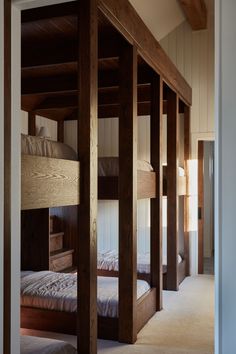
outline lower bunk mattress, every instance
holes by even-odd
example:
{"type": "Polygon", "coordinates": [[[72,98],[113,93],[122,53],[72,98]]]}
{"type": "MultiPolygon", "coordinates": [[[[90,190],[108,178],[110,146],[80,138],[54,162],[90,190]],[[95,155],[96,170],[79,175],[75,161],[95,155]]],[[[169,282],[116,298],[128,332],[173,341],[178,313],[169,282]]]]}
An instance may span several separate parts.
{"type": "MultiPolygon", "coordinates": [[[[67,312],[76,312],[77,308],[77,274],[65,273],[57,273],[49,271],[41,271],[39,272],[21,272],[21,306],[38,308],[42,309],[62,311],[67,312]]],[[[118,317],[118,278],[112,277],[98,277],[97,306],[98,315],[104,317],[109,317],[114,318],[118,317]]],[[[137,280],[137,299],[141,298],[150,288],[149,284],[145,281],[141,280],[137,280]]]]}
{"type": "Polygon", "coordinates": [[[70,344],[63,341],[45,338],[36,337],[24,335],[22,335],[20,339],[20,353],[23,354],[76,354],[77,350],[71,345],[70,344]]]}
{"type": "MultiPolygon", "coordinates": [[[[119,269],[119,256],[116,250],[112,250],[104,252],[99,252],[98,255],[97,263],[97,267],[99,270],[114,271],[118,271],[119,269]]],[[[141,274],[150,274],[150,253],[141,253],[137,255],[137,272],[141,274]]],[[[166,272],[167,268],[167,257],[163,256],[163,273],[166,272]]],[[[178,255],[178,264],[180,264],[183,260],[181,256],[182,255],[178,255]]]]}

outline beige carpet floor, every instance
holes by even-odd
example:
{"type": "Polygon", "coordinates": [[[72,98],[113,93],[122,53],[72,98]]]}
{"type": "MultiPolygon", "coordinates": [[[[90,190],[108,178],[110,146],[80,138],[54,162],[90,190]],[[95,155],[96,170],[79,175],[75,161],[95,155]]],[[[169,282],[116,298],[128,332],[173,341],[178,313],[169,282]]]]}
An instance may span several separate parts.
{"type": "MultiPolygon", "coordinates": [[[[98,353],[101,354],[161,354],[214,354],[214,280],[213,276],[205,276],[187,277],[181,285],[179,292],[164,292],[163,297],[164,309],[156,314],[139,333],[137,342],[133,345],[125,345],[110,341],[98,340],[98,353]]],[[[21,329],[22,334],[34,335],[65,340],[76,346],[76,338],[72,336],[35,331],[25,330],[21,329]]]]}

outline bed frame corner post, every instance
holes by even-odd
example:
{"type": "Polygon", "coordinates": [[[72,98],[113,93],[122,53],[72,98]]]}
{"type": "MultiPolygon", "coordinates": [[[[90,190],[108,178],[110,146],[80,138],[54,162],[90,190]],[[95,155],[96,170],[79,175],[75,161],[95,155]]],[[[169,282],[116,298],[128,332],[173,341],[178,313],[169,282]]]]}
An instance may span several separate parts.
{"type": "Polygon", "coordinates": [[[191,111],[191,107],[186,105],[184,107],[184,167],[186,175],[186,193],[184,197],[184,248],[186,264],[186,276],[190,276],[190,271],[189,250],[189,192],[190,194],[189,187],[189,171],[190,149],[190,127],[191,111]]]}
{"type": "Polygon", "coordinates": [[[31,111],[32,112],[28,112],[28,134],[32,136],[36,136],[36,116],[35,112],[31,111]]]}
{"type": "Polygon", "coordinates": [[[151,199],[151,286],[156,288],[156,310],[158,311],[162,309],[163,274],[162,269],[162,188],[162,145],[162,123],[163,101],[163,80],[154,72],[153,75],[151,90],[151,120],[150,124],[151,142],[151,164],[156,174],[156,198],[151,199]]]}
{"type": "Polygon", "coordinates": [[[178,180],[179,150],[179,98],[177,94],[168,87],[167,94],[167,187],[167,252],[167,290],[173,290],[177,291],[179,289],[178,270],[178,252],[179,224],[178,226],[179,212],[178,180]]]}
{"type": "Polygon", "coordinates": [[[80,200],[78,220],[78,293],[77,316],[78,324],[77,328],[78,348],[78,352],[86,354],[93,354],[97,353],[97,138],[97,119],[98,113],[97,103],[98,57],[98,9],[97,0],[82,0],[78,2],[78,35],[79,45],[78,51],[79,55],[78,86],[79,97],[78,130],[78,156],[81,167],[80,190],[80,200]]]}
{"type": "Polygon", "coordinates": [[[120,105],[119,128],[119,226],[119,342],[134,343],[137,338],[137,236],[137,49],[129,44],[124,42],[120,59],[120,105]]]}

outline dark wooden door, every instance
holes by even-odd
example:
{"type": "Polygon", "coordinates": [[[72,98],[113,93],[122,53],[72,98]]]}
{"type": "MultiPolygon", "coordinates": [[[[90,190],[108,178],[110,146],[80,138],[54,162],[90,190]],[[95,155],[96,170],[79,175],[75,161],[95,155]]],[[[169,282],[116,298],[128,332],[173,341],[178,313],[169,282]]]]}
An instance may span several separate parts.
{"type": "Polygon", "coordinates": [[[204,238],[204,142],[199,140],[198,145],[198,272],[199,274],[203,274],[203,254],[204,246],[203,248],[204,238]]]}

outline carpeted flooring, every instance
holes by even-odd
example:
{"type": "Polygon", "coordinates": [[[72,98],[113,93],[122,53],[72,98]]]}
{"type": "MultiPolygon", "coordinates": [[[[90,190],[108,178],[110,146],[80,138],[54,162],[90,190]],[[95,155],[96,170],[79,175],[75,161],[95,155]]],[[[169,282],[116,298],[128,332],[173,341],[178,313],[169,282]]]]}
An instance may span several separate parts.
{"type": "MultiPolygon", "coordinates": [[[[204,276],[189,277],[181,284],[179,292],[169,292],[165,291],[163,295],[163,305],[164,309],[156,314],[139,333],[137,342],[133,345],[125,345],[110,341],[98,340],[98,354],[114,354],[214,354],[214,280],[213,276],[202,275],[204,276]]],[[[22,330],[22,334],[34,335],[59,339],[67,341],[76,346],[76,338],[72,336],[34,331],[22,330]]]]}

